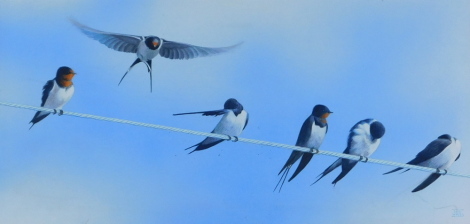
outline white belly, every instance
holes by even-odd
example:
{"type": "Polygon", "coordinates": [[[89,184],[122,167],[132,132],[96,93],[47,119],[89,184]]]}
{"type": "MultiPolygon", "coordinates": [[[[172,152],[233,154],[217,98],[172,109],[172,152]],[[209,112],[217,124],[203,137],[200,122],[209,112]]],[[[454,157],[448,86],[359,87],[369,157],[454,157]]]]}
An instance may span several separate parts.
{"type": "Polygon", "coordinates": [[[141,59],[141,60],[147,62],[145,61],[152,60],[156,55],[157,57],[160,48],[156,49],[157,50],[152,50],[150,49],[146,46],[144,41],[143,41],[139,43],[137,51],[137,57],[141,59]]]}
{"type": "Polygon", "coordinates": [[[230,135],[231,136],[237,136],[241,134],[245,125],[248,114],[244,109],[238,116],[234,116],[236,115],[231,111],[225,114],[224,115],[221,120],[217,125],[214,130],[214,133],[230,135]]]}
{"type": "Polygon", "coordinates": [[[354,135],[351,140],[349,152],[349,154],[368,157],[374,153],[380,144],[381,140],[379,139],[372,141],[372,137],[370,133],[370,124],[368,123],[363,123],[365,124],[358,125],[358,127],[353,130],[354,135]]]}
{"type": "Polygon", "coordinates": [[[47,99],[44,105],[44,107],[52,109],[62,109],[63,106],[70,100],[73,95],[74,91],[74,87],[73,85],[67,88],[62,88],[57,85],[56,81],[54,81],[54,84],[52,90],[51,90],[47,99]]]}
{"type": "Polygon", "coordinates": [[[461,149],[461,145],[460,141],[455,139],[456,138],[452,138],[452,142],[451,145],[449,145],[447,149],[443,151],[439,154],[431,159],[418,164],[419,165],[433,168],[446,169],[450,167],[456,159],[460,153],[461,149]]]}
{"type": "Polygon", "coordinates": [[[314,123],[313,121],[311,134],[306,144],[307,145],[302,147],[305,147],[319,149],[323,141],[326,134],[326,126],[324,127],[320,127],[315,125],[315,121],[314,123]]]}

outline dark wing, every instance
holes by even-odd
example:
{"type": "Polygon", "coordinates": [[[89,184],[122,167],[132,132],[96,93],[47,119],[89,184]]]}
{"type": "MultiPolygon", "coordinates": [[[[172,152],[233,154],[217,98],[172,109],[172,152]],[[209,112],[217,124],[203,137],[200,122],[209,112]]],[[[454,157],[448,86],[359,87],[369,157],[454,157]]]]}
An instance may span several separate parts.
{"type": "Polygon", "coordinates": [[[418,186],[414,189],[412,191],[413,193],[422,190],[428,186],[436,180],[441,176],[441,174],[433,173],[427,178],[418,186]]]}
{"type": "Polygon", "coordinates": [[[430,159],[436,156],[441,153],[444,149],[452,143],[451,140],[445,139],[436,139],[426,146],[426,148],[424,149],[415,156],[417,157],[407,163],[409,164],[416,165],[420,163],[430,159]]]}
{"type": "Polygon", "coordinates": [[[291,177],[288,181],[289,182],[294,178],[306,167],[313,156],[315,154],[309,153],[303,153],[303,155],[299,164],[295,171],[291,177]]]}
{"type": "Polygon", "coordinates": [[[335,184],[348,174],[357,163],[357,161],[353,161],[345,159],[343,159],[342,162],[342,170],[341,172],[335,179],[332,183],[333,184],[335,184]]]}
{"type": "MultiPolygon", "coordinates": [[[[297,168],[294,173],[288,181],[290,181],[294,178],[303,170],[310,160],[312,158],[313,154],[309,153],[305,153],[298,151],[293,151],[292,155],[291,156],[287,162],[290,163],[290,166],[298,160],[301,155],[303,157],[302,158],[297,168]],[[293,157],[295,152],[295,157],[293,157]]],[[[302,147],[306,145],[310,137],[314,120],[313,116],[309,116],[304,122],[299,133],[298,140],[297,138],[296,146],[300,146],[302,147]]],[[[286,164],[284,167],[286,167],[287,163],[286,164]]]]}
{"type": "Polygon", "coordinates": [[[43,107],[48,97],[50,92],[52,89],[54,85],[54,81],[55,81],[54,79],[52,80],[47,81],[45,85],[43,87],[43,91],[41,101],[42,99],[41,107],[43,107]]]}
{"type": "MultiPolygon", "coordinates": [[[[451,144],[451,141],[447,139],[436,139],[426,146],[427,147],[417,154],[415,158],[406,164],[417,165],[425,161],[430,159],[439,154],[448,146],[451,144]]],[[[387,174],[395,172],[404,168],[397,168],[388,172],[384,173],[384,175],[387,174]]],[[[406,172],[407,170],[403,171],[406,172]]]]}
{"type": "Polygon", "coordinates": [[[243,126],[243,131],[245,129],[248,123],[249,119],[249,115],[247,112],[247,116],[244,127],[243,126]]]}
{"type": "Polygon", "coordinates": [[[184,113],[172,114],[175,116],[181,115],[196,114],[202,114],[204,116],[217,116],[225,114],[228,111],[224,109],[220,109],[222,110],[205,111],[197,112],[190,112],[184,113]]]}
{"type": "Polygon", "coordinates": [[[70,21],[86,35],[91,38],[98,41],[103,44],[110,48],[118,51],[132,53],[136,53],[139,44],[144,38],[140,36],[121,34],[105,32],[88,27],[76,21],[71,19],[70,21]]]}
{"type": "Polygon", "coordinates": [[[30,122],[31,124],[32,122],[31,128],[30,126],[30,130],[34,125],[35,124],[47,117],[50,113],[49,112],[37,111],[34,116],[30,122]]]}
{"type": "Polygon", "coordinates": [[[302,147],[306,145],[310,137],[312,129],[312,125],[314,121],[314,118],[311,116],[309,116],[304,122],[299,133],[298,138],[296,144],[296,146],[300,146],[302,147]]]}
{"type": "MultiPolygon", "coordinates": [[[[395,169],[385,173],[382,174],[384,175],[389,174],[397,171],[402,169],[404,168],[397,168],[395,169]]],[[[406,171],[407,170],[403,171],[406,172],[406,171]]]]}
{"type": "Polygon", "coordinates": [[[303,152],[299,151],[293,150],[290,156],[283,167],[278,174],[278,175],[282,173],[285,169],[288,169],[302,156],[303,152]]]}
{"type": "Polygon", "coordinates": [[[312,185],[319,181],[321,179],[329,173],[331,172],[342,164],[342,159],[340,158],[338,159],[331,165],[322,172],[318,177],[318,178],[312,185]]]}
{"type": "Polygon", "coordinates": [[[461,154],[459,152],[459,154],[455,160],[456,161],[459,159],[461,154]]]}
{"type": "Polygon", "coordinates": [[[163,39],[160,50],[159,49],[159,54],[163,57],[171,59],[192,59],[197,57],[201,57],[213,55],[221,53],[226,52],[236,47],[242,43],[240,43],[232,46],[216,48],[202,47],[188,44],[169,41],[163,39]]]}
{"type": "Polygon", "coordinates": [[[218,144],[224,141],[223,139],[214,138],[210,137],[208,137],[201,142],[197,144],[187,148],[185,150],[189,149],[193,147],[197,146],[196,149],[195,149],[188,154],[190,154],[194,152],[194,151],[198,151],[206,149],[218,144]]]}

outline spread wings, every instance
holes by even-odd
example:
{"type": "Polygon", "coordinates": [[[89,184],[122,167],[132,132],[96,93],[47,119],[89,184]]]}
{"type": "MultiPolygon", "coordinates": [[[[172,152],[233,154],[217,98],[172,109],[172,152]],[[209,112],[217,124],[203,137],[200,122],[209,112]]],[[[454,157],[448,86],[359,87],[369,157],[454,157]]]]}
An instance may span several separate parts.
{"type": "Polygon", "coordinates": [[[216,48],[203,47],[182,43],[172,41],[164,40],[163,38],[163,42],[160,49],[159,54],[163,57],[171,59],[191,59],[199,57],[209,56],[226,52],[236,47],[242,43],[240,43],[232,46],[216,48]]]}
{"type": "Polygon", "coordinates": [[[74,20],[70,21],[83,33],[89,37],[100,42],[110,48],[118,51],[132,53],[136,53],[138,48],[139,43],[145,38],[141,36],[121,34],[106,32],[94,29],[79,23],[74,20]]]}

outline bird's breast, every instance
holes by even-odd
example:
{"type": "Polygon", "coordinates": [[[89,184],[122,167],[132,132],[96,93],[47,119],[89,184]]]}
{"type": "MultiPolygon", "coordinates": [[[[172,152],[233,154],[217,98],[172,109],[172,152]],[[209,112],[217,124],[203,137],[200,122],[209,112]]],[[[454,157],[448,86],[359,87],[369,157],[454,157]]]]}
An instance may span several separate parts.
{"type": "Polygon", "coordinates": [[[231,111],[225,114],[224,115],[219,122],[214,130],[215,133],[224,134],[233,136],[237,136],[241,134],[245,125],[248,114],[244,110],[237,116],[231,111]]]}
{"type": "Polygon", "coordinates": [[[60,87],[55,81],[53,87],[49,93],[48,97],[45,102],[44,107],[54,109],[60,109],[70,100],[73,95],[74,91],[74,86],[72,85],[68,87],[64,88],[60,87]]]}
{"type": "Polygon", "coordinates": [[[444,150],[439,154],[434,157],[419,164],[418,165],[434,168],[445,169],[449,168],[453,163],[461,152],[461,148],[460,141],[453,139],[451,144],[447,146],[445,150],[444,150]]]}
{"type": "Polygon", "coordinates": [[[139,43],[137,51],[137,55],[142,61],[146,61],[151,60],[158,55],[160,47],[154,50],[153,50],[147,47],[144,41],[143,41],[139,43]]]}
{"type": "Polygon", "coordinates": [[[351,140],[350,144],[349,154],[361,156],[365,156],[367,157],[373,154],[376,150],[380,144],[381,139],[376,139],[375,141],[371,141],[371,136],[369,135],[355,135],[351,140]]]}
{"type": "Polygon", "coordinates": [[[322,143],[324,138],[326,134],[326,126],[322,127],[315,125],[315,122],[313,122],[311,132],[308,140],[305,147],[318,149],[322,143]]]}

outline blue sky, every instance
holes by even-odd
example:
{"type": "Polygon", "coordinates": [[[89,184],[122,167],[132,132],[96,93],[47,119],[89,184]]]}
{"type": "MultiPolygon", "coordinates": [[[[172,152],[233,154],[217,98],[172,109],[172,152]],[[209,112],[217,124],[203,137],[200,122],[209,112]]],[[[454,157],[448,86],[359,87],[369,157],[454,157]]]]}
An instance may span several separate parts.
{"type": "MultiPolygon", "coordinates": [[[[220,109],[227,98],[238,98],[250,115],[250,122],[241,137],[294,144],[301,126],[315,104],[325,104],[334,112],[329,118],[329,130],[321,149],[339,152],[344,150],[349,129],[358,121],[367,118],[374,118],[385,124],[386,132],[381,145],[372,157],[406,163],[440,134],[448,133],[462,141],[462,156],[450,169],[455,172],[469,173],[470,163],[466,145],[470,141],[469,128],[470,63],[470,3],[463,1],[266,1],[132,1],[117,3],[113,1],[6,1],[0,3],[1,56],[0,65],[0,101],[40,106],[41,90],[46,81],[53,78],[58,67],[67,65],[78,73],[74,80],[75,94],[64,110],[210,132],[220,118],[197,116],[172,116],[173,113],[220,109]],[[69,16],[97,30],[140,35],[154,35],[170,40],[210,47],[228,46],[243,41],[239,48],[219,56],[180,61],[157,58],[153,60],[154,74],[153,93],[149,92],[148,73],[142,64],[136,66],[118,87],[119,80],[136,56],[114,51],[82,34],[68,22],[69,16]]],[[[225,142],[207,150],[189,155],[183,149],[201,141],[202,137],[66,116],[50,116],[28,131],[34,111],[2,107],[0,113],[0,223],[333,223],[468,223],[470,215],[469,179],[444,176],[420,193],[410,193],[428,174],[418,171],[382,176],[393,167],[361,163],[334,187],[330,183],[340,171],[335,171],[314,185],[310,185],[335,158],[317,155],[295,180],[285,184],[281,193],[272,192],[279,178],[277,174],[291,153],[287,150],[241,143],[225,142]],[[464,217],[452,217],[458,211],[464,217]]]]}

